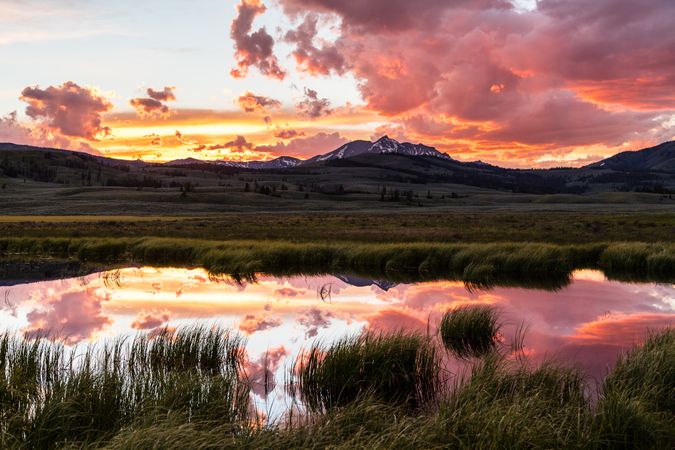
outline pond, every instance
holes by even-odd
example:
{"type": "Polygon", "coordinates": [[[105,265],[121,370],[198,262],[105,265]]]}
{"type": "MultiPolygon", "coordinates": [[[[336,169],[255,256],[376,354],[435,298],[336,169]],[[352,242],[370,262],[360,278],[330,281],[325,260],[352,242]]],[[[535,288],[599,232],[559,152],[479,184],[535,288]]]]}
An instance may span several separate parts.
{"type": "MultiPolygon", "coordinates": [[[[204,269],[136,267],[94,273],[80,277],[0,286],[0,319],[4,330],[32,336],[51,335],[72,345],[134,335],[139,332],[194,325],[216,325],[236,330],[246,337],[247,371],[253,380],[262,379],[266,372],[273,375],[270,388],[276,387],[264,401],[268,410],[282,411],[289,400],[281,387],[294,360],[302,350],[318,340],[324,343],[365,330],[416,330],[433,334],[442,314],[452,307],[468,304],[491,304],[499,311],[503,349],[522,336],[522,347],[518,345],[518,354],[536,362],[546,359],[580,366],[591,379],[602,379],[622,351],[642,341],[647,334],[675,324],[675,285],[647,283],[637,284],[607,280],[602,273],[594,271],[575,271],[568,286],[553,291],[506,287],[497,287],[487,290],[471,289],[461,282],[441,281],[406,284],[341,275],[279,277],[260,275],[245,283],[210,275],[204,269]]],[[[258,383],[253,389],[259,405],[263,400],[265,389],[258,383]]]]}

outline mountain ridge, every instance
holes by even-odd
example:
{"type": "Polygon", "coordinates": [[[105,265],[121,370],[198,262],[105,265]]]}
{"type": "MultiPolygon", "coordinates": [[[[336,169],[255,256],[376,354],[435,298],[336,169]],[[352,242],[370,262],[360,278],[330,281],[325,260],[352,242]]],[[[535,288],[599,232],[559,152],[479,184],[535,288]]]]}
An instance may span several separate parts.
{"type": "Polygon", "coordinates": [[[602,170],[615,170],[628,172],[657,171],[675,173],[675,141],[669,141],[647,148],[622,152],[579,168],[569,167],[560,167],[545,169],[515,169],[498,166],[480,161],[460,161],[432,147],[421,144],[401,143],[385,135],[374,142],[362,140],[351,141],[329,152],[317,155],[305,160],[289,156],[280,156],[271,160],[259,161],[203,160],[191,157],[159,163],[136,160],[123,160],[76,150],[41,147],[4,142],[0,142],[0,151],[36,150],[66,152],[100,159],[112,164],[151,165],[160,165],[170,167],[178,167],[188,165],[209,165],[254,170],[277,169],[286,169],[298,167],[309,167],[318,164],[341,160],[347,160],[362,155],[397,155],[417,157],[430,157],[464,166],[489,169],[522,171],[537,170],[579,170],[583,169],[602,170]]]}
{"type": "Polygon", "coordinates": [[[597,162],[585,166],[586,168],[601,169],[609,169],[626,171],[637,170],[657,170],[669,172],[675,172],[675,141],[667,141],[655,146],[636,150],[621,152],[597,162]]]}

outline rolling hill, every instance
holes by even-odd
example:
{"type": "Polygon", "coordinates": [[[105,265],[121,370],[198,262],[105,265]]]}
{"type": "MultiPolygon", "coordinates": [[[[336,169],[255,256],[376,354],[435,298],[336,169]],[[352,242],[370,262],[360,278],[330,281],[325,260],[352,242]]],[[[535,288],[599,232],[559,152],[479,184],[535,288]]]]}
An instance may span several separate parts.
{"type": "Polygon", "coordinates": [[[660,171],[664,172],[675,173],[675,141],[669,141],[653,147],[635,151],[626,151],[592,164],[586,167],[598,169],[608,169],[620,171],[660,171]]]}
{"type": "Polygon", "coordinates": [[[204,161],[191,158],[162,164],[137,161],[125,161],[79,152],[0,143],[0,214],[42,213],[47,214],[73,213],[78,214],[126,213],[130,211],[146,211],[153,214],[230,211],[361,209],[432,206],[436,207],[490,205],[556,203],[639,203],[664,204],[670,202],[675,191],[674,142],[634,152],[625,152],[585,167],[529,170],[508,169],[477,162],[462,162],[423,144],[399,143],[385,136],[376,142],[354,141],[330,152],[304,161],[289,157],[243,163],[223,161],[204,161]]]}

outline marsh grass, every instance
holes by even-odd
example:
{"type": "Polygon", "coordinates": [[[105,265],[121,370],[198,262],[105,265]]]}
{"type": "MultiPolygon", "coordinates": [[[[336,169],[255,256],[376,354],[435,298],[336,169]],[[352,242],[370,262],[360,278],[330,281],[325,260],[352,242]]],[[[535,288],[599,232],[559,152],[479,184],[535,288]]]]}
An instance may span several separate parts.
{"type": "Polygon", "coordinates": [[[128,342],[122,341],[79,349],[70,349],[43,339],[26,340],[5,334],[0,339],[0,445],[4,448],[51,448],[64,445],[83,446],[105,441],[125,427],[148,425],[170,417],[179,418],[184,423],[211,423],[235,429],[248,419],[248,387],[240,378],[242,343],[240,338],[218,329],[189,328],[173,333],[166,329],[155,336],[141,335],[128,342]]]}
{"type": "Polygon", "coordinates": [[[474,286],[514,285],[555,288],[568,284],[572,270],[587,268],[603,270],[609,277],[672,281],[675,277],[675,243],[616,243],[573,245],[560,245],[537,243],[418,243],[396,244],[334,243],[295,243],[284,241],[215,241],[188,239],[154,238],[24,238],[0,238],[0,258],[35,257],[75,258],[87,263],[135,263],[161,265],[201,266],[215,274],[229,274],[234,278],[247,279],[257,272],[275,275],[341,273],[349,273],[376,278],[383,277],[396,281],[447,279],[462,280],[474,286]]]}
{"type": "Polygon", "coordinates": [[[593,441],[591,430],[591,411],[584,397],[584,380],[582,374],[576,370],[550,364],[535,367],[507,360],[494,353],[476,363],[469,378],[459,384],[440,408],[441,423],[450,439],[447,447],[456,448],[593,448],[593,441]]]}
{"type": "Polygon", "coordinates": [[[344,338],[325,347],[317,344],[299,356],[296,366],[298,391],[303,402],[311,411],[323,411],[346,405],[364,396],[370,396],[374,399],[389,404],[405,405],[411,409],[418,408],[430,402],[436,397],[439,386],[440,363],[435,349],[426,336],[414,334],[395,333],[389,334],[376,334],[369,332],[355,336],[344,338]]]}
{"type": "Polygon", "coordinates": [[[675,443],[675,328],[658,334],[654,334],[641,346],[634,349],[620,358],[615,368],[605,379],[598,404],[597,423],[598,433],[605,447],[612,448],[672,448],[675,443]]]}
{"type": "Polygon", "coordinates": [[[625,410],[632,411],[636,407],[628,400],[632,396],[642,397],[648,411],[667,410],[672,406],[672,364],[668,365],[673,347],[673,331],[666,331],[635,350],[618,365],[603,388],[603,395],[620,390],[624,395],[613,398],[611,405],[596,407],[583,395],[587,387],[582,373],[575,369],[550,363],[534,366],[507,359],[495,352],[476,362],[467,378],[459,379],[451,391],[443,391],[431,408],[411,409],[404,404],[382,400],[368,391],[341,405],[313,412],[294,421],[250,430],[232,439],[225,429],[217,428],[201,428],[194,425],[156,424],[146,428],[123,430],[105,448],[187,448],[212,449],[235,448],[308,448],[312,449],[391,448],[442,448],[455,449],[500,448],[529,449],[539,448],[574,449],[635,448],[673,448],[672,428],[663,426],[635,428],[635,424],[654,425],[654,422],[636,422],[635,417],[625,414],[625,410]],[[637,379],[648,370],[639,366],[652,363],[656,373],[642,380],[637,379]],[[616,435],[608,436],[607,422],[611,419],[616,435]]]}
{"type": "Polygon", "coordinates": [[[675,333],[672,329],[656,334],[621,358],[600,388],[597,406],[584,395],[588,388],[579,370],[550,363],[534,365],[493,352],[473,362],[470,373],[451,384],[437,384],[437,357],[427,337],[414,334],[367,334],[347,338],[326,347],[316,345],[299,359],[292,376],[297,377],[299,393],[308,404],[308,412],[291,420],[262,424],[251,417],[248,383],[241,379],[242,341],[220,329],[193,328],[159,333],[73,351],[59,343],[3,335],[0,339],[0,448],[216,449],[248,448],[446,448],[455,449],[496,448],[535,449],[673,448],[674,437],[675,333]]]}
{"type": "Polygon", "coordinates": [[[444,347],[459,358],[482,357],[497,349],[499,327],[497,310],[489,305],[463,305],[446,312],[439,323],[439,334],[444,347]]]}

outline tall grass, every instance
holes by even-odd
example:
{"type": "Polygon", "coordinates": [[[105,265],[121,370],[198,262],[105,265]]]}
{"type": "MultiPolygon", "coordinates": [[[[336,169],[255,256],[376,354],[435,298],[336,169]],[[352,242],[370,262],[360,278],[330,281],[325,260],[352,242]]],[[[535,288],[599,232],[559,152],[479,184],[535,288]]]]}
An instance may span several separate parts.
{"type": "Polygon", "coordinates": [[[605,378],[598,404],[597,427],[604,446],[610,448],[673,448],[675,444],[675,328],[652,336],[642,346],[638,347],[619,359],[616,368],[605,378]]]}
{"type": "MultiPolygon", "coordinates": [[[[281,423],[271,427],[253,429],[233,439],[220,428],[200,428],[192,424],[181,426],[166,424],[122,431],[110,443],[108,448],[188,448],[210,449],[233,448],[437,448],[460,449],[493,448],[534,449],[673,448],[672,427],[663,426],[635,428],[631,416],[623,414],[613,403],[611,409],[603,411],[602,400],[597,409],[583,395],[587,388],[582,374],[577,370],[549,363],[533,366],[505,359],[494,352],[475,364],[470,376],[457,382],[453,390],[441,392],[436,408],[410,409],[404,404],[386,401],[367,393],[339,406],[316,412],[292,422],[281,423]],[[611,414],[617,435],[609,437],[606,414],[611,414]]],[[[616,399],[623,409],[634,407],[628,397],[637,395],[654,408],[668,410],[672,405],[672,364],[666,366],[673,348],[673,332],[669,331],[653,338],[622,361],[603,387],[603,396],[617,389],[631,394],[616,399]],[[650,367],[656,374],[647,376],[643,382],[634,379],[648,371],[639,364],[656,364],[650,367]],[[621,388],[614,387],[620,378],[621,388]],[[650,388],[655,381],[657,388],[650,388]]]]}
{"type": "Polygon", "coordinates": [[[81,352],[41,339],[30,341],[4,334],[0,340],[0,447],[52,448],[64,445],[93,445],[107,440],[124,427],[148,425],[171,417],[184,423],[211,423],[234,428],[245,422],[248,412],[248,387],[240,378],[242,343],[240,338],[217,329],[191,328],[172,333],[166,330],[153,337],[140,335],[129,342],[121,341],[105,345],[88,347],[81,352]]]}
{"type": "Polygon", "coordinates": [[[342,339],[325,348],[317,344],[299,357],[296,368],[300,396],[305,405],[312,411],[322,411],[346,405],[365,396],[390,404],[404,404],[412,409],[422,406],[436,397],[439,384],[439,363],[435,349],[426,337],[420,335],[399,333],[387,334],[366,333],[342,339]]]}
{"type": "Polygon", "coordinates": [[[201,266],[212,272],[246,278],[257,272],[283,275],[302,273],[312,274],[336,272],[345,272],[374,277],[384,277],[397,281],[409,281],[421,279],[456,279],[480,286],[499,284],[511,284],[552,288],[564,286],[569,280],[571,271],[582,268],[603,269],[608,276],[622,278],[630,277],[668,281],[675,279],[675,243],[616,243],[573,245],[559,245],[535,243],[499,243],[477,244],[441,243],[377,244],[351,243],[294,243],[282,241],[218,241],[160,238],[0,238],[0,257],[49,257],[76,258],[84,262],[111,263],[135,262],[144,264],[201,266]]]}
{"type": "Polygon", "coordinates": [[[578,370],[547,364],[537,367],[507,361],[495,354],[492,354],[475,365],[470,377],[464,384],[460,384],[442,405],[439,412],[446,435],[450,437],[448,447],[461,448],[590,448],[594,445],[591,433],[591,411],[584,397],[584,383],[582,374],[578,370]]]}
{"type": "Polygon", "coordinates": [[[294,369],[301,397],[308,403],[309,413],[264,427],[250,419],[248,383],[241,379],[242,343],[238,337],[217,329],[185,329],[174,333],[164,330],[155,337],[145,336],[72,352],[63,345],[3,335],[0,339],[0,448],[88,448],[133,449],[314,448],[508,448],[521,449],[544,448],[585,449],[624,448],[674,448],[675,330],[664,331],[621,358],[601,387],[597,406],[587,399],[584,377],[578,370],[549,363],[536,366],[510,360],[495,351],[474,362],[471,373],[452,385],[437,383],[438,362],[427,337],[400,333],[350,337],[328,347],[313,346],[294,369]]]}
{"type": "Polygon", "coordinates": [[[466,305],[452,309],[444,314],[439,325],[439,332],[442,342],[446,349],[452,352],[459,358],[478,357],[484,356],[496,349],[499,329],[497,310],[489,305],[466,305]]]}

